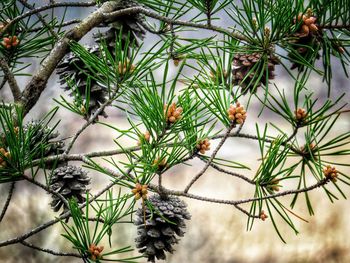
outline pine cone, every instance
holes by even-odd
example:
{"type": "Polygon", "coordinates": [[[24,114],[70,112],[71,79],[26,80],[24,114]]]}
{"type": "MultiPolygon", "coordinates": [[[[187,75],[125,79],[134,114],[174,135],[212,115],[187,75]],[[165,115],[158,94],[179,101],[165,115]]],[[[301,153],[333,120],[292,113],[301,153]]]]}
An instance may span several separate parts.
{"type": "MultiPolygon", "coordinates": [[[[233,84],[241,86],[244,95],[247,91],[254,92],[260,85],[265,84],[266,78],[266,69],[260,67],[265,64],[261,62],[261,66],[256,65],[261,59],[262,55],[258,53],[254,53],[250,54],[235,54],[233,62],[233,68],[232,72],[233,76],[233,84]]],[[[278,58],[274,56],[269,56],[268,61],[268,79],[274,79],[275,75],[274,76],[275,65],[279,64],[278,58]]]]}
{"type": "MultiPolygon", "coordinates": [[[[129,56],[131,51],[132,46],[130,44],[134,42],[136,46],[140,46],[138,40],[143,40],[145,36],[146,32],[141,25],[145,23],[145,17],[140,14],[135,14],[131,15],[126,15],[118,17],[118,19],[112,23],[105,24],[109,29],[102,33],[100,32],[94,35],[97,43],[104,41],[108,45],[108,49],[111,54],[115,55],[116,40],[121,34],[122,40],[122,49],[124,50],[125,45],[128,41],[130,42],[128,50],[129,56]]],[[[124,9],[128,8],[137,7],[141,5],[135,1],[125,0],[121,0],[119,4],[119,9],[124,9]]]]}
{"type": "Polygon", "coordinates": [[[43,157],[48,157],[48,156],[61,154],[65,151],[63,149],[65,145],[63,141],[59,140],[54,140],[59,136],[59,132],[53,132],[51,127],[45,126],[41,122],[37,121],[32,121],[23,126],[23,131],[30,140],[29,147],[30,151],[34,151],[38,153],[37,156],[34,156],[34,159],[39,159],[43,157]]]}
{"type": "MultiPolygon", "coordinates": [[[[86,172],[79,167],[68,165],[63,167],[60,167],[54,170],[51,178],[50,185],[51,189],[57,193],[60,193],[67,200],[75,198],[78,204],[83,204],[86,200],[85,195],[87,190],[87,186],[90,182],[90,178],[88,177],[86,172]]],[[[55,195],[52,195],[52,199],[51,206],[54,211],[58,212],[63,205],[63,213],[69,211],[69,208],[64,204],[60,198],[55,195]]]]}
{"type": "Polygon", "coordinates": [[[165,252],[174,253],[173,245],[178,243],[179,239],[176,236],[182,237],[186,233],[182,230],[186,227],[185,220],[189,220],[191,217],[186,208],[186,204],[177,197],[161,197],[158,195],[153,195],[147,200],[152,203],[154,210],[152,213],[146,205],[145,212],[141,207],[136,211],[137,218],[134,224],[138,226],[138,236],[135,240],[136,242],[136,246],[143,255],[151,262],[155,262],[155,259],[161,260],[165,260],[166,258],[165,252]],[[146,222],[144,222],[144,211],[145,215],[146,222]]]}
{"type": "MultiPolygon", "coordinates": [[[[84,99],[86,98],[87,74],[94,75],[88,68],[80,58],[73,53],[68,53],[64,58],[58,65],[56,69],[57,74],[59,75],[60,83],[65,90],[72,90],[67,84],[68,81],[74,81],[74,91],[69,95],[73,96],[76,92],[84,99]]],[[[100,106],[102,104],[106,102],[108,93],[106,88],[98,83],[94,78],[90,78],[90,94],[89,109],[86,113],[88,119],[100,106]]],[[[88,52],[99,56],[99,46],[87,47],[86,48],[88,52]]],[[[100,115],[107,117],[107,113],[103,112],[100,115]]]]}

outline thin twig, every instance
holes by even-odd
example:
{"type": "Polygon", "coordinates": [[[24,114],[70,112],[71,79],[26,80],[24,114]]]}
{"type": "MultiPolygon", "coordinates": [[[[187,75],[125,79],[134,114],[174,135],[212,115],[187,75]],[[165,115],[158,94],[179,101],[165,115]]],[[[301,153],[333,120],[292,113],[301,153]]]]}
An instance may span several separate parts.
{"type": "Polygon", "coordinates": [[[247,215],[248,217],[253,218],[258,218],[256,219],[260,218],[260,215],[253,215],[249,213],[249,212],[238,205],[234,205],[235,207],[236,208],[240,211],[247,215]]]}
{"type": "Polygon", "coordinates": [[[4,34],[5,34],[8,29],[14,24],[23,19],[47,10],[60,7],[90,7],[96,5],[96,4],[95,0],[91,2],[64,2],[51,4],[42,6],[29,11],[18,16],[13,19],[7,23],[0,33],[0,37],[4,34]]]}
{"type": "Polygon", "coordinates": [[[186,193],[188,192],[191,187],[206,171],[207,170],[214,159],[216,155],[228,137],[231,131],[235,126],[235,124],[233,121],[228,128],[225,134],[214,151],[213,152],[206,164],[202,169],[191,181],[186,187],[184,191],[186,193]]]}
{"type": "Polygon", "coordinates": [[[116,94],[118,93],[119,87],[112,93],[112,94],[110,99],[108,100],[99,107],[89,119],[76,133],[69,144],[68,145],[64,153],[64,154],[68,154],[72,148],[74,144],[78,138],[83,132],[83,131],[93,123],[95,122],[95,121],[98,117],[104,110],[106,107],[112,103],[116,94]]]}
{"type": "MultiPolygon", "coordinates": [[[[74,19],[69,21],[53,26],[53,28],[60,28],[68,26],[79,23],[81,23],[82,20],[78,19],[74,19]]],[[[27,32],[31,33],[40,31],[44,29],[45,28],[47,27],[41,26],[40,27],[36,27],[29,30],[27,32]]]]}
{"type": "MultiPolygon", "coordinates": [[[[324,179],[315,184],[308,187],[302,188],[301,189],[289,190],[270,195],[265,196],[261,197],[245,199],[237,200],[229,200],[213,198],[191,194],[181,191],[170,190],[163,187],[163,189],[162,189],[165,194],[185,197],[206,202],[218,203],[219,204],[234,205],[234,206],[242,204],[249,203],[256,201],[264,200],[269,199],[300,193],[307,192],[315,189],[324,185],[329,182],[329,179],[325,178],[324,179]]],[[[159,190],[158,189],[157,185],[151,184],[150,184],[148,188],[157,192],[159,190]]]]}
{"type": "Polygon", "coordinates": [[[54,191],[49,187],[48,187],[33,179],[26,175],[23,175],[23,178],[29,182],[41,188],[47,192],[51,194],[56,196],[61,199],[61,201],[66,205],[64,206],[69,207],[68,201],[64,198],[64,196],[59,193],[54,191]]]}
{"type": "Polygon", "coordinates": [[[42,252],[50,254],[56,256],[70,257],[74,257],[81,258],[81,255],[80,255],[76,253],[67,253],[54,251],[50,249],[42,248],[38,246],[36,246],[28,242],[23,240],[23,241],[18,242],[25,246],[42,252]]]}
{"type": "MultiPolygon", "coordinates": [[[[243,175],[239,174],[235,172],[229,171],[225,169],[224,169],[217,165],[213,163],[212,163],[209,165],[218,171],[241,179],[253,185],[257,184],[252,180],[243,175]]],[[[208,162],[207,161],[203,156],[199,155],[197,155],[198,158],[204,162],[208,162]]]]}
{"type": "Polygon", "coordinates": [[[186,26],[194,28],[204,29],[211,30],[216,32],[225,34],[242,41],[249,42],[249,39],[243,35],[241,33],[227,30],[223,28],[211,25],[206,24],[202,24],[188,21],[175,20],[158,14],[143,7],[130,7],[132,8],[128,8],[120,10],[115,11],[108,14],[106,12],[105,17],[106,18],[112,21],[116,18],[123,15],[131,15],[136,13],[140,13],[152,18],[168,23],[170,25],[177,25],[186,26]]]}
{"type": "Polygon", "coordinates": [[[6,76],[4,76],[0,85],[0,90],[4,87],[7,82],[7,80],[6,76]]]}
{"type": "MultiPolygon", "coordinates": [[[[45,28],[47,28],[52,36],[57,40],[59,39],[59,37],[58,35],[46,21],[43,16],[39,13],[34,14],[36,15],[41,22],[45,28]]],[[[21,2],[23,6],[31,10],[35,10],[35,8],[34,6],[27,3],[27,0],[19,0],[19,2],[21,2]]]]}
{"type": "Polygon", "coordinates": [[[15,102],[19,102],[21,97],[21,92],[13,73],[11,71],[7,62],[5,58],[0,58],[0,66],[2,70],[4,73],[5,77],[8,81],[8,83],[10,87],[15,102]]]}
{"type": "Polygon", "coordinates": [[[4,206],[0,215],[0,222],[2,221],[5,215],[10,203],[13,193],[13,192],[15,188],[15,182],[11,182],[8,194],[8,196],[5,202],[4,206]]]}

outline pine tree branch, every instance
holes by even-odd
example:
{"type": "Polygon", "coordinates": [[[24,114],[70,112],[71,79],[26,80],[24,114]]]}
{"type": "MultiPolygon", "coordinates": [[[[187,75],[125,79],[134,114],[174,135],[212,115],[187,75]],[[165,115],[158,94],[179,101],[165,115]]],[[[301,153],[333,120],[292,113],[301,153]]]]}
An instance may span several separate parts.
{"type": "Polygon", "coordinates": [[[350,30],[350,24],[341,24],[343,25],[335,24],[326,24],[322,25],[322,24],[318,26],[322,29],[330,29],[328,30],[336,29],[341,30],[343,29],[350,30]]]}
{"type": "Polygon", "coordinates": [[[4,76],[1,83],[0,84],[0,90],[4,87],[7,82],[7,78],[8,77],[4,76]]]}
{"type": "MultiPolygon", "coordinates": [[[[245,199],[237,200],[227,200],[223,199],[211,198],[205,196],[201,196],[187,193],[183,191],[170,190],[162,186],[162,192],[168,195],[182,196],[191,199],[207,202],[230,205],[236,206],[237,205],[258,201],[270,199],[299,193],[308,192],[320,187],[328,183],[330,179],[325,178],[317,183],[308,187],[293,190],[289,190],[270,195],[265,196],[261,197],[245,199]]],[[[156,192],[160,192],[156,184],[150,184],[148,188],[156,192]]]]}
{"type": "Polygon", "coordinates": [[[0,58],[0,67],[4,73],[5,77],[5,79],[7,79],[9,85],[15,102],[19,102],[21,97],[21,92],[13,73],[11,71],[7,62],[5,58],[0,58]]]}
{"type": "Polygon", "coordinates": [[[10,185],[10,186],[7,199],[6,200],[1,213],[0,216],[0,222],[2,221],[5,215],[11,201],[12,196],[15,188],[15,182],[11,182],[10,185]]]}
{"type": "MultiPolygon", "coordinates": [[[[82,20],[78,19],[75,19],[61,23],[58,25],[52,26],[55,28],[61,28],[72,25],[77,24],[82,22],[82,20]]],[[[47,27],[44,26],[39,26],[41,27],[36,27],[29,30],[27,32],[31,33],[40,31],[44,29],[45,28],[47,27]]]]}

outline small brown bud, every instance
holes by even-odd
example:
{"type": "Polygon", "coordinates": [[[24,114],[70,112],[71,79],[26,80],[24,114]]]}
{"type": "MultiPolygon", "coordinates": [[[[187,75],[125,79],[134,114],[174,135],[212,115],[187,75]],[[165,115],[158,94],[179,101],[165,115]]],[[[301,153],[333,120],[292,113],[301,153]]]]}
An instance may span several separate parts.
{"type": "Polygon", "coordinates": [[[310,31],[313,32],[317,32],[318,31],[318,27],[314,24],[311,24],[309,27],[310,31]]]}
{"type": "Polygon", "coordinates": [[[138,145],[141,145],[142,143],[142,139],[145,141],[149,142],[150,140],[151,135],[150,135],[149,131],[147,131],[142,135],[141,135],[138,141],[138,145]]]}
{"type": "Polygon", "coordinates": [[[167,104],[164,105],[164,114],[166,118],[166,121],[168,124],[172,124],[176,122],[181,119],[183,110],[182,107],[178,107],[177,108],[176,103],[173,103],[169,106],[169,108],[167,104]]]}
{"type": "Polygon", "coordinates": [[[260,219],[263,221],[265,221],[268,217],[265,213],[263,209],[260,214],[260,219]]]}
{"type": "Polygon", "coordinates": [[[229,120],[237,124],[243,124],[246,118],[247,117],[246,112],[243,107],[243,105],[242,107],[238,101],[235,106],[231,104],[229,109],[227,111],[229,120]]]}
{"type": "Polygon", "coordinates": [[[264,30],[264,35],[266,38],[270,37],[271,31],[272,30],[268,27],[265,27],[264,30]]]}
{"type": "Polygon", "coordinates": [[[129,59],[127,59],[123,62],[125,63],[119,62],[118,67],[118,71],[119,75],[125,75],[127,73],[131,73],[135,70],[135,66],[134,65],[130,63],[129,59]]]}
{"type": "Polygon", "coordinates": [[[329,165],[328,165],[324,168],[323,172],[325,176],[327,179],[333,181],[331,182],[335,182],[337,181],[338,173],[338,172],[335,167],[333,167],[329,165]]]}
{"type": "Polygon", "coordinates": [[[198,144],[196,146],[197,150],[202,154],[205,154],[206,151],[210,150],[210,143],[208,138],[206,138],[206,139],[198,141],[198,144]]]}
{"type": "Polygon", "coordinates": [[[295,118],[298,122],[302,122],[305,121],[306,117],[307,119],[307,114],[306,110],[302,108],[298,108],[295,112],[295,118]]]}
{"type": "Polygon", "coordinates": [[[156,169],[159,171],[161,171],[168,167],[167,160],[165,158],[161,159],[160,158],[156,158],[153,162],[153,166],[158,168],[156,169]]]}
{"type": "Polygon", "coordinates": [[[2,42],[1,44],[7,49],[12,49],[10,48],[14,47],[18,46],[19,42],[19,38],[18,40],[17,36],[11,36],[9,37],[4,37],[2,42]]]}
{"type": "Polygon", "coordinates": [[[136,183],[135,188],[130,191],[134,194],[135,199],[137,200],[141,199],[141,198],[145,200],[146,199],[147,199],[148,190],[148,186],[146,185],[141,185],[140,183],[136,183]]]}
{"type": "Polygon", "coordinates": [[[5,161],[11,158],[11,157],[10,153],[5,150],[4,148],[0,148],[0,168],[5,168],[7,165],[7,161],[5,161]]]}
{"type": "Polygon", "coordinates": [[[94,244],[91,244],[88,249],[88,251],[90,255],[90,259],[94,261],[98,260],[96,259],[101,259],[102,257],[101,252],[103,251],[104,247],[105,246],[101,246],[99,247],[94,244]]]}

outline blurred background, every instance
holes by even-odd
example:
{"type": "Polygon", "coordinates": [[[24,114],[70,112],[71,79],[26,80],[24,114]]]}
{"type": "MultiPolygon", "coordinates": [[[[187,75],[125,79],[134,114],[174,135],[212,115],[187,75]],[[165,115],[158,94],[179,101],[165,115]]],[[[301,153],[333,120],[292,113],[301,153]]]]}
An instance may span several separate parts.
{"type": "MultiPolygon", "coordinates": [[[[310,194],[316,216],[309,216],[304,200],[300,198],[299,203],[293,211],[309,223],[293,218],[300,233],[296,235],[283,222],[279,222],[280,229],[286,240],[286,245],[281,241],[276,233],[270,220],[263,221],[257,220],[251,232],[246,231],[246,216],[231,206],[207,203],[185,199],[193,218],[187,223],[187,233],[175,248],[176,252],[168,257],[166,262],[173,263],[185,262],[222,263],[241,263],[256,262],[277,263],[350,262],[350,243],[348,239],[350,232],[350,224],[349,201],[341,199],[332,204],[320,188],[310,194]]],[[[25,182],[18,182],[8,212],[0,226],[0,240],[5,240],[21,234],[57,216],[49,207],[51,197],[40,189],[25,182]]],[[[191,191],[195,194],[212,197],[236,200],[252,197],[255,188],[227,175],[218,173],[214,169],[210,169],[195,185],[191,191]]],[[[230,138],[217,156],[241,162],[251,168],[245,175],[252,178],[259,164],[259,148],[257,142],[244,139],[230,138]]],[[[81,153],[114,149],[118,147],[111,142],[118,136],[116,132],[103,126],[93,125],[84,132],[77,142],[72,153],[81,153]]],[[[22,263],[81,262],[77,259],[68,257],[56,257],[30,249],[19,244],[0,248],[0,262],[22,263]]],[[[246,125],[242,132],[247,133],[255,133],[255,122],[262,127],[266,123],[271,122],[286,131],[292,132],[287,123],[266,109],[258,118],[261,106],[257,99],[252,100],[246,125]]],[[[72,251],[71,245],[60,235],[64,231],[59,223],[28,240],[35,245],[60,251],[72,251]]],[[[39,102],[26,119],[28,121],[42,117],[57,104],[52,100],[60,95],[67,97],[57,83],[57,76],[53,75],[47,88],[40,98],[39,102]]],[[[191,166],[179,165],[165,174],[164,185],[173,189],[182,189],[203,165],[200,161],[191,161],[191,166]]],[[[60,121],[58,128],[62,138],[70,137],[83,125],[84,120],[61,107],[54,119],[60,121]]],[[[131,225],[120,224],[114,230],[113,246],[116,248],[127,245],[133,245],[136,229],[131,225]]],[[[350,89],[350,80],[346,79],[340,66],[334,61],[333,99],[350,89]]],[[[113,108],[106,111],[110,117],[104,121],[122,129],[130,127],[124,115],[120,110],[113,108]]],[[[288,94],[292,94],[293,80],[278,66],[274,83],[288,94]]],[[[327,89],[319,75],[311,75],[309,86],[321,101],[326,99],[327,89]]],[[[96,193],[111,180],[106,176],[90,170],[89,175],[92,179],[91,194],[96,193]]],[[[330,137],[332,138],[350,129],[349,115],[344,114],[339,120],[330,137]]],[[[67,20],[84,17],[95,8],[70,8],[67,13],[67,20]]],[[[147,50],[158,38],[148,32],[143,49],[147,50]]],[[[0,185],[0,207],[2,207],[7,195],[8,185],[0,185]]],[[[0,91],[0,100],[10,101],[11,97],[7,87],[0,91]]],[[[233,26],[231,21],[223,15],[222,20],[214,22],[217,24],[233,26]]],[[[34,72],[39,65],[37,59],[27,71],[34,72]]],[[[21,76],[18,81],[23,88],[29,79],[21,76]]],[[[81,41],[86,44],[92,44],[90,34],[81,41]]],[[[349,156],[336,159],[340,162],[348,163],[349,156]]],[[[287,206],[291,200],[291,196],[281,199],[287,206]]],[[[121,140],[124,145],[136,144],[134,141],[121,140]]],[[[350,169],[341,167],[341,171],[349,175],[350,169]]],[[[350,99],[347,94],[340,103],[345,103],[350,99]]],[[[212,33],[199,31],[198,34],[205,36],[212,33]]],[[[343,187],[345,194],[349,195],[350,188],[343,187]]],[[[47,3],[47,1],[35,1],[38,5],[47,3]]],[[[36,178],[44,182],[44,176],[36,178]]],[[[114,160],[123,160],[121,156],[114,160]]],[[[297,137],[301,142],[303,137],[297,137]]],[[[215,148],[214,141],[211,148],[215,148]]],[[[177,68],[173,67],[173,73],[177,68]]],[[[249,209],[247,204],[244,208],[249,209]]]]}

